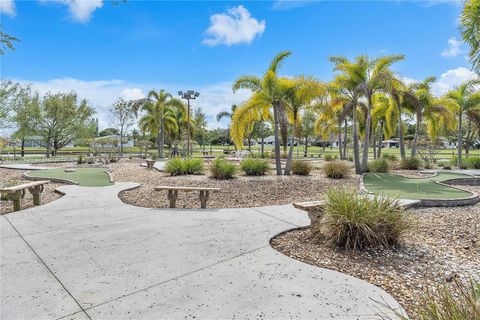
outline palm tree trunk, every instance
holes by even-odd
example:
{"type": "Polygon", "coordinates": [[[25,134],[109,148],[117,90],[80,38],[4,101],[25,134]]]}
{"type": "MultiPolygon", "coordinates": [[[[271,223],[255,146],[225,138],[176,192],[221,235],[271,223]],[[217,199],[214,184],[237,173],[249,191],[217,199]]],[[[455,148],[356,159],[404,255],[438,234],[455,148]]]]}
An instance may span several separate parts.
{"type": "Polygon", "coordinates": [[[411,158],[416,157],[417,142],[419,133],[420,125],[420,118],[418,114],[417,114],[416,118],[415,131],[414,136],[411,153],[411,158]]]}
{"type": "Polygon", "coordinates": [[[165,133],[164,126],[164,122],[162,118],[160,126],[160,145],[159,154],[159,158],[164,158],[164,142],[165,136],[164,131],[165,133]]]}
{"type": "Polygon", "coordinates": [[[372,133],[372,137],[373,139],[372,143],[373,147],[373,152],[374,160],[377,159],[377,155],[376,142],[376,129],[374,129],[372,133]]]}
{"type": "Polygon", "coordinates": [[[343,148],[344,146],[343,154],[345,159],[347,159],[347,139],[348,131],[347,120],[345,116],[344,123],[344,143],[343,148]]]}
{"type": "Polygon", "coordinates": [[[366,172],[368,167],[368,154],[369,144],[371,136],[371,105],[372,107],[371,95],[369,95],[368,98],[368,105],[366,122],[365,135],[363,149],[361,173],[366,172]]]}
{"type": "Polygon", "coordinates": [[[160,131],[159,131],[156,138],[157,150],[157,151],[160,158],[161,150],[162,150],[161,145],[161,136],[160,131]]]}
{"type": "Polygon", "coordinates": [[[460,110],[459,114],[458,127],[457,146],[457,166],[459,169],[461,168],[462,160],[461,161],[462,153],[462,113],[460,110]]]}
{"type": "Polygon", "coordinates": [[[292,136],[292,140],[290,144],[289,152],[285,170],[284,173],[284,175],[290,175],[290,173],[292,165],[293,155],[295,139],[295,132],[297,131],[296,126],[296,119],[294,119],[293,132],[292,136]]]}
{"type": "Polygon", "coordinates": [[[465,152],[468,158],[470,149],[472,137],[471,130],[471,121],[469,117],[467,117],[467,128],[466,139],[465,152]]]}
{"type": "Polygon", "coordinates": [[[383,121],[381,121],[380,124],[380,135],[378,143],[378,150],[377,158],[378,160],[381,156],[382,142],[383,138],[384,140],[383,131],[383,121]]]}
{"type": "Polygon", "coordinates": [[[406,156],[404,142],[403,129],[403,125],[401,115],[401,108],[399,102],[397,102],[398,112],[399,112],[398,119],[398,127],[399,141],[400,155],[402,160],[404,160],[406,156]]]}
{"type": "Polygon", "coordinates": [[[279,131],[279,121],[278,116],[279,118],[277,107],[278,109],[278,103],[274,103],[273,105],[274,123],[274,134],[275,154],[276,174],[278,175],[282,175],[281,164],[281,158],[280,154],[281,154],[280,148],[279,131]]]}
{"type": "Polygon", "coordinates": [[[359,140],[358,136],[357,119],[356,102],[354,103],[353,114],[353,142],[354,154],[355,170],[356,174],[361,174],[360,158],[359,151],[359,140]]]}
{"type": "Polygon", "coordinates": [[[342,144],[341,131],[341,121],[339,121],[338,130],[338,141],[339,157],[341,161],[342,159],[343,161],[344,157],[342,150],[342,144]]]}

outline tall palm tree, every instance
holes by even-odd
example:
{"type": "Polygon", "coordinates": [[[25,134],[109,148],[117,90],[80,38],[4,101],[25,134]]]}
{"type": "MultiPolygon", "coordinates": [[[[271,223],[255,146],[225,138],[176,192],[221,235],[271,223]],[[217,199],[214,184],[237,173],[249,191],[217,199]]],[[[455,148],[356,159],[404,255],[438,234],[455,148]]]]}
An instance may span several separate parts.
{"type": "Polygon", "coordinates": [[[476,87],[480,82],[479,80],[470,80],[463,83],[459,86],[455,88],[447,93],[446,97],[452,101],[456,109],[457,113],[457,122],[458,126],[457,137],[457,165],[459,169],[461,166],[463,132],[462,123],[462,119],[466,112],[474,110],[480,109],[480,91],[476,90],[476,87]]]}
{"type": "Polygon", "coordinates": [[[142,110],[146,113],[140,120],[142,126],[148,126],[151,132],[155,132],[159,158],[164,158],[164,149],[166,126],[170,129],[178,127],[178,124],[176,124],[174,115],[175,111],[185,112],[185,106],[183,102],[177,98],[173,98],[171,94],[162,89],[157,92],[153,90],[149,92],[149,93],[143,104],[142,110]]]}
{"type": "Polygon", "coordinates": [[[404,59],[404,55],[391,55],[372,59],[364,55],[356,57],[354,63],[343,57],[333,57],[329,59],[335,64],[334,71],[340,71],[340,74],[336,76],[336,81],[356,95],[356,101],[360,95],[366,99],[366,107],[365,134],[362,157],[361,172],[367,171],[368,161],[368,152],[371,135],[371,121],[372,99],[373,95],[377,92],[386,91],[391,87],[391,83],[394,81],[393,74],[389,69],[393,63],[400,61],[404,59]]]}
{"type": "Polygon", "coordinates": [[[465,0],[463,9],[460,18],[460,30],[464,41],[469,44],[470,48],[469,57],[474,69],[480,74],[480,0],[465,0]]]}
{"type": "MultiPolygon", "coordinates": [[[[237,105],[233,104],[231,107],[231,111],[223,111],[219,112],[216,116],[217,122],[219,122],[224,118],[229,118],[230,122],[229,122],[227,130],[227,134],[230,134],[230,129],[232,122],[233,116],[237,107],[237,105]]],[[[227,135],[227,139],[228,141],[228,137],[227,135]]],[[[229,149],[229,145],[228,143],[228,147],[229,149]]]]}
{"type": "MultiPolygon", "coordinates": [[[[275,56],[266,72],[262,78],[256,76],[248,75],[240,76],[234,83],[232,88],[234,93],[240,89],[247,89],[255,93],[248,105],[241,112],[247,112],[250,108],[263,107],[272,108],[274,117],[275,160],[276,164],[276,171],[277,175],[282,175],[280,151],[280,130],[282,130],[282,136],[284,144],[284,148],[286,148],[287,120],[285,108],[285,100],[286,88],[278,76],[277,71],[281,64],[291,53],[288,51],[284,51],[275,56]]],[[[238,138],[236,143],[239,143],[238,138]]]]}
{"type": "Polygon", "coordinates": [[[374,157],[378,159],[381,155],[382,143],[383,139],[387,139],[391,137],[395,132],[395,128],[398,122],[397,119],[398,115],[397,110],[398,110],[393,98],[383,93],[378,93],[373,96],[372,101],[373,105],[372,112],[372,122],[374,130],[374,135],[378,132],[379,136],[378,149],[374,146],[374,157]]]}

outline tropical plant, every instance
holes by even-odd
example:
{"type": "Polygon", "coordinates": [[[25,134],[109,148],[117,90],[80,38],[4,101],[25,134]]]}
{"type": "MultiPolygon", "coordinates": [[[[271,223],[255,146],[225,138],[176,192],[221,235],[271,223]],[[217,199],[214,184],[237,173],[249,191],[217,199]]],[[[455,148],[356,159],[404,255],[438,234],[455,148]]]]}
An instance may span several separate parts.
{"type": "Polygon", "coordinates": [[[399,165],[400,169],[407,170],[418,170],[421,166],[422,164],[420,159],[416,157],[409,157],[411,158],[406,158],[401,160],[399,165]]]}
{"type": "Polygon", "coordinates": [[[480,80],[468,80],[452,90],[448,92],[446,96],[448,101],[452,102],[457,114],[457,122],[458,126],[457,137],[457,167],[460,167],[461,163],[463,142],[463,129],[462,125],[463,121],[463,117],[465,113],[472,110],[476,110],[480,109],[480,91],[478,91],[477,87],[480,83],[480,80]]]}
{"type": "Polygon", "coordinates": [[[187,158],[183,159],[179,158],[173,158],[167,162],[165,168],[165,172],[173,176],[179,175],[202,174],[204,170],[204,163],[202,159],[196,158],[187,158]]]}
{"type": "Polygon", "coordinates": [[[243,138],[248,124],[255,120],[266,119],[271,107],[273,109],[276,171],[277,175],[282,175],[280,148],[280,131],[282,131],[282,138],[285,149],[287,145],[287,123],[288,123],[285,104],[285,96],[288,89],[278,76],[277,71],[281,64],[291,53],[286,51],[275,56],[265,74],[260,78],[256,76],[246,75],[239,77],[234,83],[232,88],[234,92],[240,89],[247,89],[253,92],[252,98],[244,105],[237,110],[234,115],[231,135],[235,143],[239,148],[243,147],[243,138]]]}
{"type": "Polygon", "coordinates": [[[160,158],[164,158],[164,153],[165,133],[167,132],[171,133],[179,130],[179,124],[176,117],[176,113],[185,114],[186,112],[186,108],[183,102],[177,98],[173,98],[171,94],[162,89],[157,92],[153,90],[149,92],[148,96],[143,102],[142,108],[145,113],[139,120],[139,126],[145,131],[149,131],[152,135],[156,137],[157,147],[158,153],[160,158]]]}
{"type": "Polygon", "coordinates": [[[383,93],[378,93],[373,96],[372,101],[373,105],[372,114],[373,133],[375,137],[378,132],[378,149],[374,142],[374,158],[380,158],[381,154],[382,146],[382,140],[390,138],[394,134],[397,123],[398,110],[393,99],[385,94],[383,93]]]}
{"type": "Polygon", "coordinates": [[[266,174],[269,170],[269,165],[267,160],[254,158],[248,158],[244,160],[240,163],[240,164],[241,169],[245,172],[246,175],[253,176],[258,176],[266,174]]]}
{"type": "Polygon", "coordinates": [[[465,0],[463,9],[460,18],[460,30],[464,41],[469,44],[470,48],[469,57],[474,69],[480,74],[480,0],[465,0]]]}
{"type": "Polygon", "coordinates": [[[389,163],[386,159],[382,158],[380,159],[376,159],[370,162],[368,166],[368,171],[371,172],[385,173],[389,172],[390,168],[389,163]]]}
{"type": "Polygon", "coordinates": [[[345,188],[339,189],[333,188],[328,190],[326,198],[326,204],[323,208],[319,221],[312,226],[312,230],[316,238],[331,244],[333,246],[355,251],[370,248],[380,247],[391,248],[396,246],[405,232],[410,229],[411,224],[397,200],[391,198],[378,196],[370,197],[358,194],[357,190],[349,190],[345,188]]]}
{"type": "Polygon", "coordinates": [[[237,171],[237,167],[234,163],[223,158],[216,158],[212,163],[210,167],[210,171],[212,175],[213,178],[218,179],[229,179],[233,178],[233,177],[237,171]]]}
{"type": "Polygon", "coordinates": [[[295,159],[292,163],[292,172],[297,175],[309,175],[312,169],[313,169],[310,163],[306,161],[296,160],[295,159]]]}
{"type": "Polygon", "coordinates": [[[350,167],[346,162],[342,161],[334,160],[336,161],[331,161],[327,162],[323,165],[323,169],[327,177],[333,179],[340,179],[346,177],[350,172],[350,167]]]}

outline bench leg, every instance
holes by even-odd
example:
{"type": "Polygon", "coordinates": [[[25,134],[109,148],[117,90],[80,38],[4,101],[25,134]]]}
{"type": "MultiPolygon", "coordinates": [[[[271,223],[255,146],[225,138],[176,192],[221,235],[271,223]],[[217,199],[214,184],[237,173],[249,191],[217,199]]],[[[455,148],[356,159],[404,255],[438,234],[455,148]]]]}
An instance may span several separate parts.
{"type": "Polygon", "coordinates": [[[37,186],[30,188],[29,187],[29,192],[32,194],[33,198],[33,204],[36,206],[41,205],[41,194],[43,191],[43,185],[39,185],[41,186],[37,186]]]}
{"type": "Polygon", "coordinates": [[[170,202],[169,207],[171,208],[175,208],[176,206],[176,201],[178,197],[178,190],[168,190],[168,199],[170,202]]]}
{"type": "Polygon", "coordinates": [[[25,195],[25,190],[19,190],[14,193],[10,193],[9,196],[10,198],[13,202],[13,207],[14,211],[20,211],[21,209],[21,200],[25,195]]]}
{"type": "Polygon", "coordinates": [[[200,199],[201,204],[201,208],[204,209],[206,208],[206,205],[209,198],[209,191],[200,191],[199,199],[200,199]]]}

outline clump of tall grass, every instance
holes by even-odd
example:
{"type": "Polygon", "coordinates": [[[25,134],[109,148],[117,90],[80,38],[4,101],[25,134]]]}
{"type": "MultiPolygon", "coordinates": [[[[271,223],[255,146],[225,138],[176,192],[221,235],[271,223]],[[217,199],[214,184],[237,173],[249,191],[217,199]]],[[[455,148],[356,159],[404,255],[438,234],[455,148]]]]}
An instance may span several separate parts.
{"type": "Polygon", "coordinates": [[[237,167],[234,163],[223,158],[216,158],[212,163],[210,167],[210,171],[212,175],[213,178],[218,179],[229,179],[233,178],[233,177],[237,171],[237,167]]]}
{"type": "Polygon", "coordinates": [[[323,168],[323,169],[325,173],[328,178],[336,179],[340,179],[346,177],[350,172],[350,166],[346,163],[342,161],[334,160],[336,161],[331,161],[324,163],[323,168]]]}
{"type": "Polygon", "coordinates": [[[422,164],[421,160],[415,157],[409,157],[411,158],[402,159],[400,162],[400,169],[409,170],[416,170],[420,168],[422,164]]]}
{"type": "Polygon", "coordinates": [[[387,159],[383,158],[381,159],[377,159],[372,161],[368,163],[368,171],[371,172],[385,173],[389,172],[390,167],[388,162],[387,159]]]}
{"type": "Polygon", "coordinates": [[[355,251],[369,248],[380,247],[391,248],[397,246],[402,236],[411,226],[410,219],[404,214],[403,210],[396,199],[378,196],[368,197],[364,195],[359,195],[355,190],[349,190],[345,188],[337,189],[331,189],[327,191],[326,204],[322,209],[320,220],[312,226],[312,230],[316,238],[331,244],[333,246],[355,251]]]}
{"type": "Polygon", "coordinates": [[[266,174],[269,170],[269,165],[267,160],[255,158],[248,158],[244,160],[240,163],[240,165],[241,169],[247,174],[245,175],[254,176],[258,176],[266,174]]]}
{"type": "Polygon", "coordinates": [[[191,158],[183,159],[179,158],[175,158],[168,161],[165,167],[165,172],[173,176],[178,175],[198,174],[202,174],[204,170],[204,163],[202,159],[196,158],[191,158]]]}
{"type": "Polygon", "coordinates": [[[292,172],[297,175],[309,175],[312,169],[312,167],[310,163],[306,161],[296,160],[295,159],[292,163],[292,172]]]}

